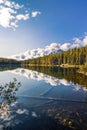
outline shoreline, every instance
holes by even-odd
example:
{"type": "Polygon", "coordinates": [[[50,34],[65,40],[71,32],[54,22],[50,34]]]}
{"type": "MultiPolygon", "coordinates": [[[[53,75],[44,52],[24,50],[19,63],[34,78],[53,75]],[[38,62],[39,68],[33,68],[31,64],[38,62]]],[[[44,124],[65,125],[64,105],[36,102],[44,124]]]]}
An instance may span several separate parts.
{"type": "Polygon", "coordinates": [[[54,65],[44,65],[32,64],[28,64],[30,65],[25,66],[27,65],[22,65],[22,67],[55,67],[66,68],[66,69],[70,68],[74,68],[78,69],[77,72],[78,73],[82,74],[86,76],[87,76],[87,72],[80,71],[80,67],[84,66],[82,65],[72,65],[68,64],[54,65]]]}
{"type": "Polygon", "coordinates": [[[67,64],[55,65],[49,65],[39,64],[41,65],[35,64],[31,64],[27,65],[25,64],[21,66],[32,67],[55,67],[68,68],[80,68],[81,65],[71,65],[67,64]]]}

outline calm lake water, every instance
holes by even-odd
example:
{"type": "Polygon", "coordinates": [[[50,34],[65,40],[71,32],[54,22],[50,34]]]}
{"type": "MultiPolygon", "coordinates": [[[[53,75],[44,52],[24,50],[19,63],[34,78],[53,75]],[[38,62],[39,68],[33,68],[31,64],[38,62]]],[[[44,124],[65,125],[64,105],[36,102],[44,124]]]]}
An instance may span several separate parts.
{"type": "Polygon", "coordinates": [[[34,68],[36,67],[32,67],[27,69],[22,68],[12,69],[4,68],[6,69],[0,69],[0,86],[0,97],[0,130],[67,130],[71,129],[80,130],[87,130],[87,77],[83,75],[76,73],[76,69],[68,69],[45,67],[40,68],[40,67],[34,68]],[[17,88],[12,88],[11,91],[4,86],[5,84],[10,82],[11,80],[12,82],[15,77],[17,80],[17,82],[21,82],[21,86],[17,88]],[[14,97],[11,97],[13,93],[14,97]]]}

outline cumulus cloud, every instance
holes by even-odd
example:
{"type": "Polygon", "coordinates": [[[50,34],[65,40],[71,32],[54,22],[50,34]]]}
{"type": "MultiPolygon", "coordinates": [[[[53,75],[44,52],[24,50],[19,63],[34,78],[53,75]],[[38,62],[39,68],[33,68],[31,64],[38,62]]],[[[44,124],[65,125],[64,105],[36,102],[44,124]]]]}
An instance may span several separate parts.
{"type": "Polygon", "coordinates": [[[85,46],[87,45],[87,37],[86,35],[82,42],[84,47],[85,46]]]}
{"type": "Polygon", "coordinates": [[[2,6],[0,8],[0,25],[6,28],[11,26],[11,22],[14,18],[14,16],[10,14],[15,14],[15,11],[14,10],[10,8],[6,8],[2,6]]]}
{"type": "Polygon", "coordinates": [[[20,14],[16,16],[16,19],[19,20],[27,20],[29,18],[29,14],[24,14],[26,15],[20,14]]]}
{"type": "Polygon", "coordinates": [[[23,5],[19,5],[18,2],[16,5],[16,3],[9,0],[0,0],[0,4],[3,4],[3,6],[7,7],[5,6],[12,8],[19,9],[23,7],[23,5]]]}
{"type": "Polygon", "coordinates": [[[36,17],[36,16],[41,14],[41,12],[39,11],[33,11],[32,13],[32,17],[36,17]]]}
{"type": "Polygon", "coordinates": [[[31,50],[29,50],[23,53],[16,55],[10,57],[13,58],[17,60],[23,60],[35,58],[40,57],[42,57],[46,55],[53,54],[60,52],[61,52],[73,49],[73,48],[77,48],[86,46],[87,44],[87,36],[84,36],[82,39],[78,38],[74,38],[72,42],[70,43],[62,43],[64,44],[58,43],[51,43],[51,44],[46,46],[43,48],[39,48],[31,50]]]}
{"type": "Polygon", "coordinates": [[[66,51],[70,49],[71,45],[70,43],[65,43],[61,45],[60,48],[61,50],[66,51]]]}
{"type": "MultiPolygon", "coordinates": [[[[22,12],[21,14],[21,8],[22,10],[24,6],[25,5],[19,5],[18,3],[10,1],[11,0],[0,0],[0,25],[5,28],[13,28],[13,29],[18,27],[18,23],[21,19],[23,21],[24,20],[28,20],[30,17],[30,15],[28,11],[28,10],[23,12],[23,9],[22,12]]],[[[32,16],[31,17],[35,17],[39,14],[41,13],[37,11],[34,12],[32,12],[32,16]]]]}

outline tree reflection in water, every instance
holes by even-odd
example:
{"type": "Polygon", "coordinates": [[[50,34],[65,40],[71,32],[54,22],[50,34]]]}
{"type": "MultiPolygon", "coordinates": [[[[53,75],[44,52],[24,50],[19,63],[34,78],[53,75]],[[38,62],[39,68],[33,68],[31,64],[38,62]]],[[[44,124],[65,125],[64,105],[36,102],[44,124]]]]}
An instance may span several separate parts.
{"type": "MultiPolygon", "coordinates": [[[[2,123],[7,120],[10,120],[10,116],[11,112],[10,107],[11,104],[16,102],[17,99],[16,94],[17,90],[18,92],[20,85],[21,87],[21,83],[19,81],[18,83],[15,77],[12,82],[11,80],[8,84],[2,85],[0,87],[0,101],[1,99],[0,104],[0,123],[2,120],[2,123]]],[[[3,128],[0,128],[1,129],[3,130],[8,129],[4,127],[6,126],[0,126],[3,128]]]]}

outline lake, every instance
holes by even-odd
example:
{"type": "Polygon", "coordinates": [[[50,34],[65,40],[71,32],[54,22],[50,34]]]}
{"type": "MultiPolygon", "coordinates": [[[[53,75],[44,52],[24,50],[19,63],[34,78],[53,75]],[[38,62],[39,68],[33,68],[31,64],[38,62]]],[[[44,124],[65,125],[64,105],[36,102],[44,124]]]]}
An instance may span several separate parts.
{"type": "Polygon", "coordinates": [[[76,72],[76,69],[67,69],[55,67],[31,67],[29,68],[5,68],[0,69],[0,130],[67,130],[71,129],[80,130],[87,130],[87,77],[76,72]],[[15,87],[13,89],[11,85],[15,79],[15,84],[14,82],[15,87]],[[8,85],[10,82],[9,88],[6,86],[6,82],[8,85]]]}

